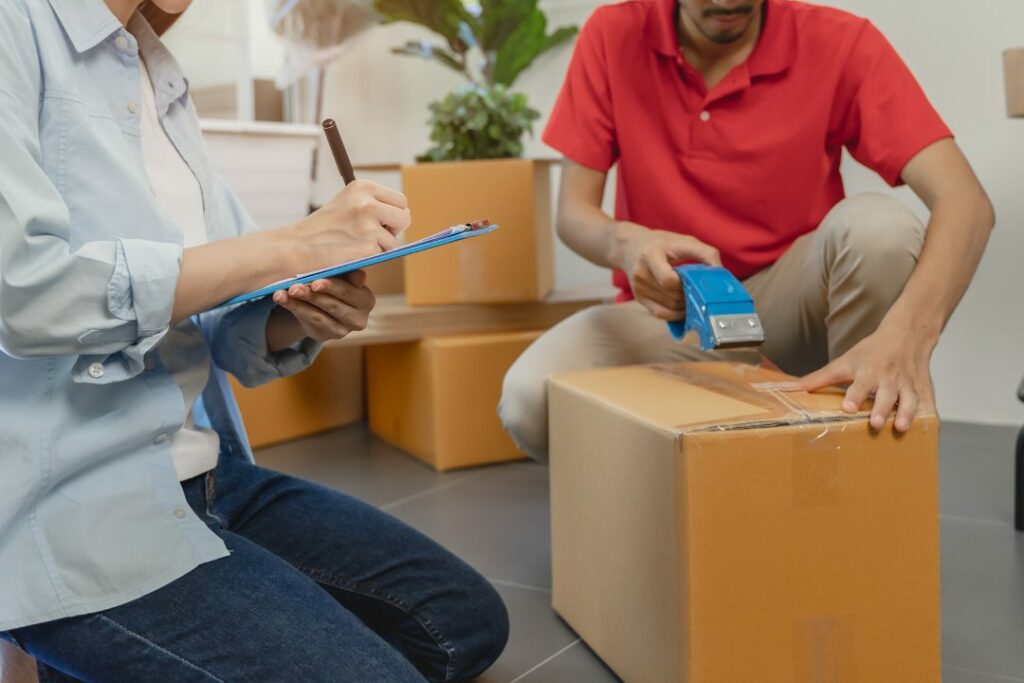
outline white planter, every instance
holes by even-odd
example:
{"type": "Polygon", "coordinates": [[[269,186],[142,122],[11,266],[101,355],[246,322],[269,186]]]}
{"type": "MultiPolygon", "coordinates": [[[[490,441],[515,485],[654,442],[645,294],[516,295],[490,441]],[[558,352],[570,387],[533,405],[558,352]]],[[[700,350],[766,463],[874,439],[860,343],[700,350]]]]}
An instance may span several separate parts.
{"type": "Polygon", "coordinates": [[[319,143],[323,132],[315,125],[308,125],[203,119],[200,123],[214,170],[219,173],[236,193],[261,229],[274,228],[296,221],[307,215],[312,192],[311,174],[313,154],[319,143]]]}

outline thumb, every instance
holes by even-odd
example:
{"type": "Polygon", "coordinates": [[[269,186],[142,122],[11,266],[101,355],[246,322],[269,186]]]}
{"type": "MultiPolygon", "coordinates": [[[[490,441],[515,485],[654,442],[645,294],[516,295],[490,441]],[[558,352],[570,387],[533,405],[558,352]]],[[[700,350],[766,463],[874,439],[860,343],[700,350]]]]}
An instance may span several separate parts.
{"type": "Polygon", "coordinates": [[[722,266],[719,250],[692,237],[680,235],[677,239],[672,240],[666,245],[665,252],[671,262],[688,261],[698,261],[710,266],[722,266]]]}

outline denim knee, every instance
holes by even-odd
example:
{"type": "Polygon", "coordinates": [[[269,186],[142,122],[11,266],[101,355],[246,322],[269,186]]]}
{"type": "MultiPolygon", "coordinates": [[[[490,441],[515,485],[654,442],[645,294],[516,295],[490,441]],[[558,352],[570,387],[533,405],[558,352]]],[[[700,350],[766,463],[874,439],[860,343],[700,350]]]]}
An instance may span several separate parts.
{"type": "Polygon", "coordinates": [[[462,584],[465,595],[465,611],[469,613],[465,626],[451,642],[453,651],[447,681],[470,681],[488,669],[503,652],[509,638],[509,617],[505,604],[493,586],[480,575],[469,584],[462,584]]]}

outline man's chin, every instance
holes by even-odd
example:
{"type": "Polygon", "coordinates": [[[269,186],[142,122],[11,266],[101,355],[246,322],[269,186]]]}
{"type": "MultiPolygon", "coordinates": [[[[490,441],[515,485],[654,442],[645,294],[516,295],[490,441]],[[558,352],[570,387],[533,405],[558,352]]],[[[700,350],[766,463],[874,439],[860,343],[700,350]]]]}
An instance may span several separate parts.
{"type": "Polygon", "coordinates": [[[705,37],[709,40],[717,44],[727,45],[738,41],[746,34],[746,27],[745,29],[722,32],[704,32],[705,37]]]}

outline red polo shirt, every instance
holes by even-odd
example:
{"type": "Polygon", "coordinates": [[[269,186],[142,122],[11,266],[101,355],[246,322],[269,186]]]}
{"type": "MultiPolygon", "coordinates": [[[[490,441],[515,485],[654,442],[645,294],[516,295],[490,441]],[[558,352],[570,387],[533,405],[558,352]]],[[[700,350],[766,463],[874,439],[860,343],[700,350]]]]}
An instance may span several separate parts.
{"type": "MultiPolygon", "coordinates": [[[[814,229],[845,194],[839,169],[842,147],[895,187],[907,162],[926,146],[951,134],[898,54],[870,22],[842,11],[789,0],[766,0],[762,33],[751,55],[709,93],[701,76],[687,62],[678,43],[674,0],[632,0],[597,9],[581,31],[568,75],[542,139],[577,163],[603,172],[618,162],[616,219],[693,236],[719,249],[725,266],[744,279],[776,261],[798,237],[814,229]]],[[[627,277],[617,271],[613,279],[625,299],[631,298],[627,277]]]]}

